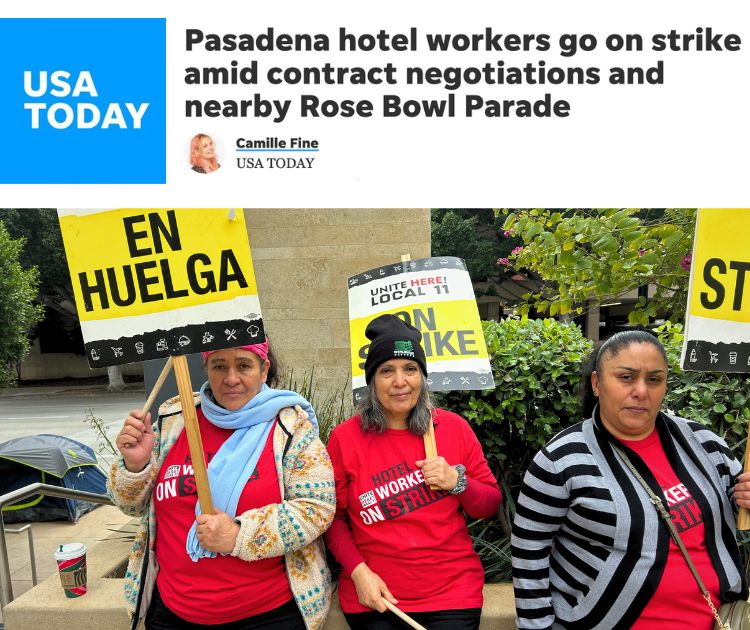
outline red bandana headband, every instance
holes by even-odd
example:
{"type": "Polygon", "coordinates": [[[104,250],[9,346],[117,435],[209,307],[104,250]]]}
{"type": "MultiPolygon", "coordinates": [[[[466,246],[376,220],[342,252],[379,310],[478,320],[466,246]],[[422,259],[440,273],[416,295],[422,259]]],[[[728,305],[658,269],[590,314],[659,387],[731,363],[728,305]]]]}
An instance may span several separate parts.
{"type": "MultiPolygon", "coordinates": [[[[254,353],[260,357],[263,361],[267,360],[269,345],[267,337],[264,343],[252,345],[240,346],[238,348],[244,349],[254,353]]],[[[203,363],[205,364],[209,356],[218,350],[203,352],[203,363]]]]}

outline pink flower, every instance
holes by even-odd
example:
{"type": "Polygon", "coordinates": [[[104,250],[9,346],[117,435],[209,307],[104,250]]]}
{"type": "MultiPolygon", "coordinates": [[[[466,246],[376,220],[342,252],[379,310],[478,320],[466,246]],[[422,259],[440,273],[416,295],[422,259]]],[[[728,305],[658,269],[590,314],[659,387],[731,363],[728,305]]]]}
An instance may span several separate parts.
{"type": "Polygon", "coordinates": [[[523,246],[517,246],[512,250],[511,255],[515,255],[518,254],[524,250],[523,246]]]}
{"type": "Polygon", "coordinates": [[[687,272],[691,271],[690,270],[692,259],[692,254],[688,254],[680,261],[679,265],[687,272]]]}
{"type": "Polygon", "coordinates": [[[643,256],[645,253],[645,249],[641,248],[640,250],[639,248],[639,256],[643,256]]]}
{"type": "Polygon", "coordinates": [[[503,236],[505,237],[509,237],[513,235],[513,234],[512,230],[506,230],[503,232],[503,236]]]}
{"type": "Polygon", "coordinates": [[[509,259],[504,257],[503,258],[499,258],[496,263],[496,264],[501,265],[509,265],[510,263],[509,259]]]}

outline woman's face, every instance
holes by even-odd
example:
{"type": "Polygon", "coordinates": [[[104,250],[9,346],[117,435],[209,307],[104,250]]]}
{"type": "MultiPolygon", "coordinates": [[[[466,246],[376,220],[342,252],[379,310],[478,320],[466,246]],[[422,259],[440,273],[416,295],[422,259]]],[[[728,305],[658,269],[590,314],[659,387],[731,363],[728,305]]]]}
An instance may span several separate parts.
{"type": "Polygon", "coordinates": [[[605,355],[599,372],[594,371],[591,377],[594,393],[598,396],[601,419],[605,426],[615,437],[625,440],[636,440],[645,438],[653,431],[656,417],[666,393],[667,375],[667,366],[658,348],[649,343],[635,343],[623,349],[616,355],[605,355]]]}
{"type": "Polygon", "coordinates": [[[254,353],[242,348],[233,348],[217,351],[209,356],[206,364],[209,384],[218,404],[227,409],[233,411],[241,408],[259,392],[267,377],[269,364],[268,360],[263,360],[254,353]]]}
{"type": "Polygon", "coordinates": [[[213,140],[208,135],[200,139],[198,150],[198,155],[200,159],[207,160],[209,161],[214,159],[215,155],[215,144],[213,140]]]}
{"type": "Polygon", "coordinates": [[[406,428],[405,421],[411,411],[416,405],[420,394],[422,374],[418,363],[409,359],[391,359],[378,366],[373,377],[375,393],[386,418],[389,428],[406,428]]]}

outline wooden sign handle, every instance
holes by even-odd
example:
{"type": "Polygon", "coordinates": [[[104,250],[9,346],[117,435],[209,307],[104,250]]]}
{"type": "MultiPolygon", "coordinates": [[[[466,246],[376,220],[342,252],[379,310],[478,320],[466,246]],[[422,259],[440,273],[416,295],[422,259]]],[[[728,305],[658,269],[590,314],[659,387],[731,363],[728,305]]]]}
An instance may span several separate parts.
{"type": "Polygon", "coordinates": [[[390,602],[384,598],[382,598],[383,603],[386,607],[389,610],[401,619],[408,625],[413,628],[417,630],[427,630],[427,629],[390,602]]]}
{"type": "MultiPolygon", "coordinates": [[[[426,458],[432,458],[438,456],[435,437],[433,421],[431,417],[427,431],[423,436],[425,447],[426,458]]],[[[438,490],[439,486],[431,485],[429,489],[438,490]]]]}
{"type": "Polygon", "coordinates": [[[169,373],[173,366],[173,357],[170,356],[167,360],[164,367],[152,389],[141,412],[141,417],[144,418],[149,411],[161,388],[169,373]]]}
{"type": "MultiPolygon", "coordinates": [[[[425,448],[425,454],[426,458],[430,458],[437,457],[437,451],[434,430],[434,425],[431,418],[429,424],[427,431],[423,437],[425,448]]],[[[401,258],[402,264],[402,270],[405,274],[409,268],[407,264],[411,259],[410,254],[402,254],[401,258]]],[[[429,487],[433,490],[437,490],[440,488],[434,485],[429,487]]]]}
{"type": "MultiPolygon", "coordinates": [[[[172,357],[169,357],[163,369],[146,401],[146,402],[141,411],[141,417],[145,423],[145,418],[169,373],[173,365],[172,357]]],[[[131,444],[124,444],[124,448],[130,448],[131,444]]]]}
{"type": "Polygon", "coordinates": [[[215,514],[207,474],[205,458],[198,423],[186,355],[174,356],[174,367],[179,396],[181,404],[185,427],[197,490],[199,505],[203,514],[211,515],[215,514]]]}
{"type": "MultiPolygon", "coordinates": [[[[748,508],[740,507],[739,510],[737,522],[737,526],[738,530],[750,530],[750,511],[748,508]]],[[[743,472],[750,472],[750,438],[749,436],[747,445],[746,447],[743,472]]],[[[748,435],[750,436],[750,422],[749,424],[748,435]]]]}

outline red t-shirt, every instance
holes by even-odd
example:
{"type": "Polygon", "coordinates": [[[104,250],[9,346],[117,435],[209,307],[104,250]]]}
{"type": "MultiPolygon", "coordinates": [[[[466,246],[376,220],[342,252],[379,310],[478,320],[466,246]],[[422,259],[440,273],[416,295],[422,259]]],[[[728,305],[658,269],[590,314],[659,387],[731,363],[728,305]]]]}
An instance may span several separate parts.
{"type": "MultiPolygon", "coordinates": [[[[708,553],[705,541],[705,530],[700,509],[697,503],[677,476],[669,463],[660,441],[658,433],[655,429],[650,436],[642,440],[622,442],[642,458],[662,488],[674,524],[717,609],[720,602],[719,580],[708,553]]],[[[670,548],[664,573],[654,595],[632,627],[637,630],[662,630],[673,620],[683,620],[679,625],[684,626],[684,620],[689,619],[689,628],[697,630],[711,630],[714,626],[714,617],[705,601],[681,551],[670,537],[670,548]]]]}
{"type": "Polygon", "coordinates": [[[370,569],[379,575],[399,602],[398,607],[412,612],[481,607],[484,576],[480,561],[473,549],[466,525],[464,510],[475,518],[495,515],[501,500],[501,493],[483,455],[481,447],[468,424],[460,416],[440,409],[435,413],[435,432],[437,451],[448,463],[465,465],[468,484],[466,491],[459,496],[428,488],[414,462],[425,458],[424,440],[405,430],[387,430],[384,434],[362,433],[358,415],[338,426],[329,440],[328,449],[333,463],[337,495],[336,517],[326,536],[326,542],[343,568],[339,583],[339,595],[342,609],[349,614],[371,610],[359,604],[350,572],[364,560],[370,569]]]}
{"type": "MultiPolygon", "coordinates": [[[[229,555],[192,561],[185,550],[187,534],[194,521],[197,495],[186,434],[184,430],[167,455],[158,475],[153,493],[157,523],[156,555],[160,569],[156,580],[160,594],[167,607],[178,616],[190,622],[200,624],[214,624],[231,622],[271,610],[289,601],[292,595],[286,574],[283,555],[250,562],[229,555]]],[[[273,451],[273,428],[257,464],[240,497],[237,514],[270,504],[282,502],[273,451]]],[[[214,427],[199,409],[197,416],[204,450],[208,463],[233,431],[214,427]]]]}

